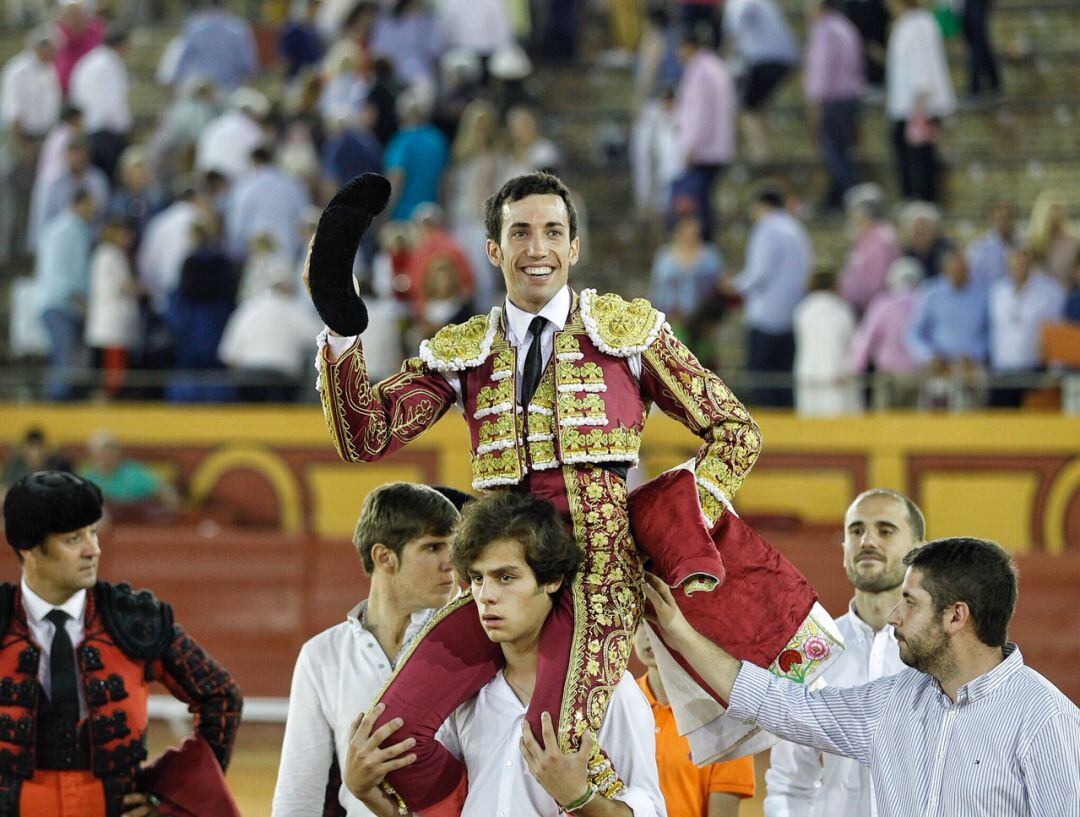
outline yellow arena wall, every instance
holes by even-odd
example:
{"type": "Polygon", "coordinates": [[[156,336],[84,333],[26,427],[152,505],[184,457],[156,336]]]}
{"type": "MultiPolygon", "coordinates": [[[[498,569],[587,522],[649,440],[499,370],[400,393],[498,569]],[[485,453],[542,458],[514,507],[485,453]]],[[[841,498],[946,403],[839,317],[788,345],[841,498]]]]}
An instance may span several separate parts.
{"type": "MultiPolygon", "coordinates": [[[[925,508],[932,536],[971,535],[995,539],[1017,553],[1042,552],[1056,556],[1080,547],[1080,420],[1057,415],[984,413],[959,416],[904,414],[813,420],[764,411],[756,413],[766,441],[762,458],[736,499],[740,512],[751,517],[773,517],[809,525],[836,523],[853,494],[870,486],[888,486],[909,494],[925,508]]],[[[245,518],[275,526],[285,533],[302,533],[329,538],[349,537],[363,496],[374,486],[390,480],[414,480],[466,488],[470,478],[466,428],[460,417],[449,415],[418,441],[374,467],[344,463],[334,454],[318,408],[111,406],[106,407],[20,406],[0,406],[0,453],[6,454],[28,426],[36,425],[77,461],[83,456],[86,437],[101,427],[113,430],[130,454],[146,460],[176,481],[194,505],[234,501],[251,506],[245,518]]],[[[694,455],[696,438],[674,421],[655,413],[647,425],[641,460],[646,474],[655,474],[694,455]]]]}

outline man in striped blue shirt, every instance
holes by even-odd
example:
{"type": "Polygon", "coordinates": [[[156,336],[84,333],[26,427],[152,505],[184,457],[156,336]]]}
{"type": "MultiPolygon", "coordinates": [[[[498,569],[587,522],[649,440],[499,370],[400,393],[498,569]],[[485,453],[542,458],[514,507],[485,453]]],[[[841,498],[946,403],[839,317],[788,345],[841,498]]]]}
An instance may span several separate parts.
{"type": "Polygon", "coordinates": [[[1018,646],[1005,640],[1017,597],[1016,573],[1010,555],[995,543],[972,537],[935,540],[907,554],[902,597],[889,616],[907,670],[860,686],[811,691],[749,663],[740,662],[693,629],[683,617],[669,588],[651,574],[645,593],[652,606],[651,621],[719,696],[728,701],[729,713],[784,738],[854,759],[870,768],[880,817],[984,817],[1080,817],[1080,710],[1042,676],[1024,664],[1018,646]]]}

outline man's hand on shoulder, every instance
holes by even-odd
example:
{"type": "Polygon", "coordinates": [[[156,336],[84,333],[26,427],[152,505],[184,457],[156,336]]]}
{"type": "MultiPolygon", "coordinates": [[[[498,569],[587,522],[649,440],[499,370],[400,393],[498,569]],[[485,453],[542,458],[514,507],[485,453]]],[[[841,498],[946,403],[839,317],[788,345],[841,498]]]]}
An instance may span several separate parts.
{"type": "Polygon", "coordinates": [[[384,709],[384,705],[380,703],[354,721],[345,763],[342,773],[343,781],[352,794],[361,800],[370,795],[370,791],[383,782],[388,773],[409,765],[417,759],[415,754],[404,754],[415,745],[415,740],[410,738],[381,750],[380,744],[405,724],[401,718],[394,718],[372,733],[373,725],[384,709]]]}
{"type": "Polygon", "coordinates": [[[588,764],[592,755],[595,741],[592,734],[588,732],[583,736],[579,750],[575,753],[565,753],[560,750],[549,713],[545,712],[541,715],[542,736],[544,743],[543,748],[533,735],[527,720],[522,721],[521,753],[532,775],[560,806],[565,806],[581,796],[588,786],[588,764]]]}
{"type": "Polygon", "coordinates": [[[563,808],[572,807],[574,813],[584,817],[610,815],[631,815],[629,807],[619,801],[609,800],[592,790],[588,778],[588,766],[594,752],[596,742],[591,732],[586,732],[577,752],[565,753],[560,750],[550,714],[544,711],[541,716],[541,727],[544,744],[543,748],[532,734],[527,721],[523,721],[522,736],[520,744],[522,755],[531,773],[549,795],[563,808]],[[577,806],[584,799],[585,805],[577,806]]]}

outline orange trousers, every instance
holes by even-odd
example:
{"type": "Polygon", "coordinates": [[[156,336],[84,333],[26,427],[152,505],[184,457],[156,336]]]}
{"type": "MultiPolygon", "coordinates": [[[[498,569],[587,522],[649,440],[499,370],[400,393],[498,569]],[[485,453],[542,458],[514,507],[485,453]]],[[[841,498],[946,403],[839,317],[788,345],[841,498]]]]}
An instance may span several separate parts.
{"type": "Polygon", "coordinates": [[[87,770],[60,771],[52,770],[36,770],[33,778],[22,783],[20,799],[20,817],[105,817],[106,811],[104,789],[100,780],[87,770]]]}

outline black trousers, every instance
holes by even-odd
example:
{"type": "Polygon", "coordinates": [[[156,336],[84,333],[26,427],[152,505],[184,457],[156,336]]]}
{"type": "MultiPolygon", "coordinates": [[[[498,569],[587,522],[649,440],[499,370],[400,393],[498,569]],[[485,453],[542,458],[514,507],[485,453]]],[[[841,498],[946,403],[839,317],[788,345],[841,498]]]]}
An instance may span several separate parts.
{"type": "Polygon", "coordinates": [[[1001,90],[1000,74],[996,56],[989,38],[988,19],[992,0],[965,0],[962,21],[962,29],[969,51],[969,89],[972,94],[981,93],[985,88],[996,93],[1001,90]]]}
{"type": "Polygon", "coordinates": [[[902,197],[906,199],[914,199],[937,203],[941,202],[940,175],[940,163],[935,143],[915,146],[908,144],[905,135],[907,119],[893,122],[892,137],[893,146],[896,159],[902,197]]]}
{"type": "MultiPolygon", "coordinates": [[[[795,337],[793,332],[777,333],[769,333],[750,327],[747,348],[747,371],[752,374],[792,374],[795,355],[795,337]]],[[[793,393],[790,385],[779,386],[770,384],[768,385],[756,385],[751,391],[752,401],[755,405],[771,407],[793,407],[793,393]]]]}
{"type": "Polygon", "coordinates": [[[830,178],[830,185],[825,204],[830,207],[842,206],[844,193],[858,182],[852,153],[857,139],[861,102],[857,99],[826,101],[822,106],[819,130],[819,140],[823,159],[830,178]]]}

